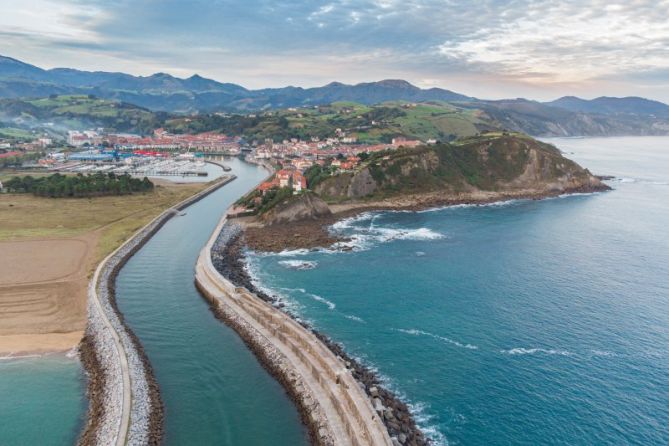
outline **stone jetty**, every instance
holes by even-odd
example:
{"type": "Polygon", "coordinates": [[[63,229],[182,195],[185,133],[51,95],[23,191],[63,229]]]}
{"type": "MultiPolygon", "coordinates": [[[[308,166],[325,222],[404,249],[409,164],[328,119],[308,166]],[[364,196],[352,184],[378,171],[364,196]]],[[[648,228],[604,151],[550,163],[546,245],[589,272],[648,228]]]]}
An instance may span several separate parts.
{"type": "Polygon", "coordinates": [[[88,385],[89,408],[85,427],[79,439],[79,445],[159,445],[162,437],[163,410],[158,387],[150,365],[139,341],[124,320],[116,305],[115,280],[121,268],[166,222],[180,211],[203,198],[234,179],[234,174],[222,177],[206,189],[165,211],[148,224],[100,263],[89,285],[88,294],[88,322],[85,336],[80,347],[81,358],[89,378],[88,385]]]}
{"type": "Polygon", "coordinates": [[[225,215],[207,244],[200,253],[196,267],[195,282],[217,316],[235,329],[264,365],[284,386],[295,402],[310,432],[313,443],[320,445],[385,446],[400,444],[398,438],[391,438],[383,422],[383,411],[379,412],[345,363],[338,357],[315,335],[288,315],[243,287],[237,287],[217,271],[212,262],[212,248],[228,242],[240,230],[234,225],[228,225],[225,215]]]}

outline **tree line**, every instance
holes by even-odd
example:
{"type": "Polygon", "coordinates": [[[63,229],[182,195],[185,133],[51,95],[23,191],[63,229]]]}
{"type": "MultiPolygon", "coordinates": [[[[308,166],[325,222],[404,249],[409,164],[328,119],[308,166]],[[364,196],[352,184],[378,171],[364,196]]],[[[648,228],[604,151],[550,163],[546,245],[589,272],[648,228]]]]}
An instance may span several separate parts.
{"type": "Polygon", "coordinates": [[[111,173],[99,173],[84,175],[80,173],[72,176],[64,175],[57,173],[49,176],[39,177],[26,176],[22,177],[15,176],[3,185],[9,192],[20,193],[31,193],[38,196],[57,198],[66,197],[84,197],[114,195],[127,195],[137,192],[147,192],[153,190],[154,184],[146,177],[139,179],[126,174],[118,175],[111,173]]]}

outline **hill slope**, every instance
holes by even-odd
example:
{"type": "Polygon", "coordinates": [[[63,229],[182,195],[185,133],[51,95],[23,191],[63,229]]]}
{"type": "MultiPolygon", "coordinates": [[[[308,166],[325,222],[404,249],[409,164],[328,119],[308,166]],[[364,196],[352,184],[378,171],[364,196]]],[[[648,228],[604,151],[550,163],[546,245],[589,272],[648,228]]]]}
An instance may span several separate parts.
{"type": "Polygon", "coordinates": [[[484,201],[512,197],[541,197],[573,192],[585,192],[608,189],[600,180],[574,162],[563,157],[555,147],[521,135],[491,134],[484,136],[464,139],[453,144],[444,144],[408,149],[374,155],[355,172],[331,177],[316,186],[315,191],[328,202],[372,201],[413,195],[435,201],[484,201]]]}
{"type": "Polygon", "coordinates": [[[82,95],[66,95],[62,96],[26,100],[18,99],[0,99],[0,122],[24,128],[41,128],[53,131],[60,129],[62,133],[66,129],[82,129],[103,127],[112,131],[147,133],[158,127],[165,118],[161,115],[130,104],[82,95]]]}

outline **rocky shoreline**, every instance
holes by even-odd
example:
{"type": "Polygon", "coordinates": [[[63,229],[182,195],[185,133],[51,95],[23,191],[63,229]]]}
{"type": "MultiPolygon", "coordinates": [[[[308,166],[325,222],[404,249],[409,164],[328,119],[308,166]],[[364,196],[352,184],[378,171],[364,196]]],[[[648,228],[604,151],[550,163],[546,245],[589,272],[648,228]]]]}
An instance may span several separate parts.
{"type": "Polygon", "coordinates": [[[358,215],[363,212],[386,211],[418,211],[440,207],[460,205],[485,205],[498,202],[513,200],[540,200],[555,197],[566,194],[577,194],[599,192],[610,190],[610,186],[604,185],[600,187],[594,187],[586,186],[558,192],[546,192],[494,193],[475,195],[468,194],[456,196],[446,196],[437,193],[433,194],[410,195],[385,199],[377,201],[363,201],[331,205],[333,215],[285,224],[261,225],[248,223],[248,218],[240,219],[240,223],[245,227],[245,242],[250,249],[263,252],[280,252],[285,250],[327,248],[339,242],[348,240],[331,234],[327,228],[340,220],[358,215]]]}
{"type": "MultiPolygon", "coordinates": [[[[337,356],[341,359],[370,400],[374,408],[382,420],[394,444],[417,446],[427,445],[431,442],[418,427],[407,405],[403,402],[395,394],[383,387],[380,380],[373,371],[366,367],[346,353],[343,347],[302,321],[296,321],[311,332],[337,356]]],[[[283,306],[277,299],[262,292],[255,287],[245,267],[244,255],[245,241],[244,234],[239,226],[227,224],[222,231],[212,249],[212,262],[219,273],[229,280],[236,286],[244,287],[265,301],[279,308],[283,306]]],[[[314,426],[309,426],[309,418],[305,416],[304,409],[291,390],[291,386],[286,386],[293,399],[298,405],[303,419],[310,428],[312,440],[317,437],[313,432],[314,426]]],[[[259,353],[253,343],[245,340],[250,347],[261,359],[264,364],[281,382],[285,384],[283,377],[276,374],[273,366],[262,359],[264,353],[259,353]]],[[[218,315],[217,308],[212,308],[213,312],[218,315]]],[[[221,317],[224,321],[229,322],[225,317],[221,317]]]]}
{"type": "Polygon", "coordinates": [[[130,407],[130,419],[124,444],[135,445],[160,445],[163,433],[163,405],[153,371],[139,340],[128,326],[117,306],[115,291],[115,281],[122,267],[175,213],[195,203],[234,179],[234,176],[225,176],[208,188],[167,210],[137,233],[102,263],[89,286],[88,321],[85,337],[80,345],[79,350],[83,365],[88,377],[87,395],[89,399],[89,406],[86,425],[79,438],[78,445],[116,444],[119,431],[124,422],[124,392],[131,392],[130,407]],[[125,389],[123,366],[128,368],[130,389],[125,389]],[[120,341],[122,352],[116,347],[120,341]]]}

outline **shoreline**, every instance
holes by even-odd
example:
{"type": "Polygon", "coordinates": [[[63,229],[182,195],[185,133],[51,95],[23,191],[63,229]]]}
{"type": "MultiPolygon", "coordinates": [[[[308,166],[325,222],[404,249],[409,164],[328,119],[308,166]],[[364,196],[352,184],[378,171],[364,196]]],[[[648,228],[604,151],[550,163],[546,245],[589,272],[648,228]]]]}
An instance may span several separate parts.
{"type": "MultiPolygon", "coordinates": [[[[418,427],[407,405],[398,397],[383,386],[380,379],[367,367],[348,355],[342,346],[304,322],[296,320],[295,316],[281,310],[281,305],[277,305],[277,300],[258,290],[253,283],[243,261],[243,234],[240,230],[222,243],[217,240],[211,250],[212,264],[219,274],[231,282],[233,286],[249,291],[273,308],[290,319],[316,338],[332,354],[337,358],[339,363],[349,372],[355,383],[362,391],[365,398],[379,417],[393,444],[408,445],[428,445],[429,441],[418,427]]],[[[296,404],[306,425],[312,433],[311,437],[315,444],[321,444],[313,428],[313,420],[305,416],[304,406],[299,394],[293,387],[290,380],[286,380],[282,369],[271,360],[267,361],[267,355],[244,327],[239,327],[239,323],[228,314],[223,314],[211,300],[210,306],[215,315],[233,327],[256,355],[265,368],[283,385],[291,398],[296,404]]],[[[220,234],[227,229],[223,227],[220,234]]]]}
{"type": "Polygon", "coordinates": [[[462,205],[483,206],[513,200],[545,200],[565,195],[604,192],[612,189],[605,184],[604,187],[583,187],[554,192],[522,191],[515,193],[498,193],[462,194],[455,196],[444,196],[437,193],[422,194],[393,197],[381,200],[330,204],[332,215],[309,220],[271,225],[259,223],[256,217],[242,217],[234,220],[245,228],[247,246],[254,251],[278,253],[286,250],[328,248],[336,243],[348,241],[343,237],[334,235],[328,231],[328,227],[344,219],[354,217],[365,212],[403,211],[416,212],[462,205]]]}
{"type": "Polygon", "coordinates": [[[89,403],[85,424],[78,440],[79,445],[140,443],[154,445],[159,445],[162,439],[164,410],[157,382],[151,366],[139,340],[127,324],[117,305],[115,293],[115,280],[121,269],[134,254],[178,212],[197,202],[235,179],[235,175],[224,175],[206,189],[165,210],[157,217],[137,232],[115,251],[102,261],[89,285],[89,302],[88,323],[84,338],[79,348],[81,361],[88,379],[87,392],[89,403]]]}
{"type": "Polygon", "coordinates": [[[255,295],[245,288],[234,285],[214,267],[214,254],[220,247],[227,246],[230,239],[239,229],[238,225],[231,225],[224,215],[197,261],[195,281],[204,298],[209,301],[215,314],[235,330],[256,355],[258,359],[283,386],[296,405],[309,430],[312,444],[323,445],[396,445],[398,440],[392,440],[382,422],[383,416],[394,417],[393,408],[381,408],[377,411],[342,359],[337,357],[323,342],[289,315],[255,295]]]}

